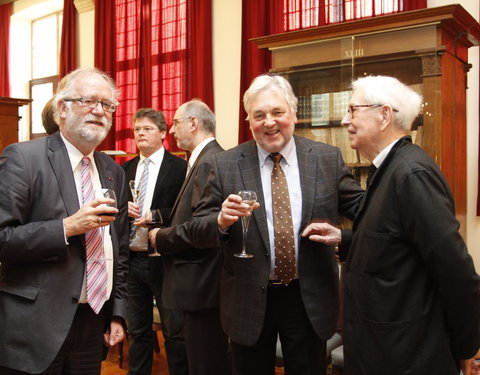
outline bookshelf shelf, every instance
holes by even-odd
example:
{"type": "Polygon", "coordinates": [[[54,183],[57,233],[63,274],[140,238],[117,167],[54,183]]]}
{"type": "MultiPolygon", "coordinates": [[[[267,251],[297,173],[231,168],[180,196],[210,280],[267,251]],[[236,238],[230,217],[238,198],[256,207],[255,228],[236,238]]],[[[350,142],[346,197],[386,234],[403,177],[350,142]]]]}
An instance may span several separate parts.
{"type": "Polygon", "coordinates": [[[427,151],[440,167],[445,175],[454,195],[458,218],[462,225],[461,231],[464,235],[466,208],[466,73],[469,69],[467,49],[480,43],[480,24],[459,4],[412,11],[279,34],[251,39],[260,48],[270,49],[272,56],[272,71],[288,78],[299,100],[297,115],[298,121],[295,132],[310,139],[335,145],[341,149],[345,162],[361,180],[366,168],[370,163],[349,147],[348,134],[340,123],[346,111],[349,98],[351,81],[361,76],[372,75],[391,75],[412,87],[424,97],[423,110],[411,131],[412,139],[427,151]]]}

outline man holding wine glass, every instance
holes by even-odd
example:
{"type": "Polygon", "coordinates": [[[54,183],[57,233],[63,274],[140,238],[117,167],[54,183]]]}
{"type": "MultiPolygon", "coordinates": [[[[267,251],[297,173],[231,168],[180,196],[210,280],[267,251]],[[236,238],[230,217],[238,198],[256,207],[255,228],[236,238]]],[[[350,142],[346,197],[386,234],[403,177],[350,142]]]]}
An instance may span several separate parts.
{"type": "Polygon", "coordinates": [[[7,374],[99,374],[104,353],[103,345],[112,346],[123,340],[126,315],[126,277],[128,262],[128,238],[127,193],[122,169],[108,156],[94,150],[106,136],[112,124],[112,117],[117,105],[117,93],[114,81],[103,72],[91,67],[72,71],[60,81],[54,100],[54,111],[60,130],[52,135],[32,141],[7,146],[0,160],[0,303],[0,374],[7,374]],[[101,188],[114,190],[119,208],[107,206],[114,203],[113,199],[94,196],[101,188]]]}
{"type": "Polygon", "coordinates": [[[128,311],[129,375],[150,375],[153,361],[153,336],[152,327],[154,298],[160,315],[170,375],[187,375],[188,371],[183,329],[183,317],[181,311],[176,308],[165,308],[162,295],[163,258],[151,248],[148,241],[148,226],[153,210],[161,213],[161,217],[168,218],[186,174],[186,161],[169,153],[163,146],[167,130],[166,120],[162,112],[151,108],[141,108],[133,115],[133,135],[140,155],[123,164],[130,190],[128,206],[128,214],[131,220],[130,238],[129,242],[130,254],[128,280],[128,311]]]}
{"type": "Polygon", "coordinates": [[[214,138],[216,122],[214,114],[206,104],[198,100],[192,100],[181,105],[176,111],[170,133],[174,135],[178,147],[190,152],[189,171],[166,224],[166,228],[152,230],[149,234],[152,244],[157,247],[164,257],[164,275],[163,296],[165,305],[178,306],[184,313],[185,335],[190,375],[228,375],[231,371],[231,366],[228,360],[228,340],[220,325],[219,298],[220,273],[223,255],[217,246],[200,250],[192,246],[185,234],[194,210],[204,189],[209,168],[207,162],[212,156],[224,151],[214,138]]]}
{"type": "Polygon", "coordinates": [[[196,247],[222,245],[224,259],[221,281],[221,315],[223,327],[230,338],[234,373],[272,375],[275,367],[275,350],[278,334],[281,341],[286,375],[326,374],[326,341],[336,330],[338,307],[338,271],[333,246],[314,243],[301,237],[301,231],[309,222],[322,219],[337,223],[340,214],[353,219],[364,192],[345,167],[339,148],[294,136],[297,100],[288,81],[281,76],[261,75],[255,79],[244,95],[244,105],[252,134],[254,139],[215,156],[199,206],[194,215],[188,234],[191,241],[196,247]],[[251,215],[244,253],[252,256],[240,257],[234,255],[241,252],[243,231],[239,218],[251,215]],[[238,193],[244,190],[256,192],[257,200],[253,207],[244,202],[238,193]]]}

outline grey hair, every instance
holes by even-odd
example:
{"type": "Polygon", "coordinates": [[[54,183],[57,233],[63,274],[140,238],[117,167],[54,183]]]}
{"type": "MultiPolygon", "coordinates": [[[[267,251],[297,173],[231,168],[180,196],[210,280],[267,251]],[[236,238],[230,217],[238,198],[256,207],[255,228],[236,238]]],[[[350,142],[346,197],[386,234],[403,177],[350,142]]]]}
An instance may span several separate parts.
{"type": "Polygon", "coordinates": [[[100,76],[107,82],[110,87],[112,91],[112,101],[116,104],[118,104],[117,97],[118,99],[118,93],[116,85],[113,79],[106,73],[96,68],[80,68],[75,70],[64,76],[58,84],[56,93],[54,97],[53,102],[54,117],[57,124],[60,121],[58,107],[59,109],[59,102],[66,98],[74,96],[77,94],[75,84],[84,74],[89,73],[96,74],[100,76]]]}
{"type": "Polygon", "coordinates": [[[395,109],[394,115],[394,119],[395,126],[404,131],[410,131],[413,122],[420,112],[422,107],[422,96],[406,85],[395,78],[388,76],[367,76],[355,80],[352,84],[353,91],[362,96],[368,102],[364,104],[375,104],[388,105],[395,109]]]}
{"type": "Polygon", "coordinates": [[[191,117],[195,116],[199,121],[200,126],[206,133],[215,135],[216,129],[216,119],[214,114],[208,106],[208,105],[198,99],[193,99],[183,104],[183,115],[186,117],[191,117]]]}
{"type": "Polygon", "coordinates": [[[279,93],[285,98],[292,113],[296,113],[298,101],[288,80],[279,75],[273,75],[265,74],[257,76],[252,82],[250,86],[244,94],[243,99],[244,107],[247,114],[247,120],[249,120],[252,99],[260,92],[264,90],[271,89],[279,93]]]}

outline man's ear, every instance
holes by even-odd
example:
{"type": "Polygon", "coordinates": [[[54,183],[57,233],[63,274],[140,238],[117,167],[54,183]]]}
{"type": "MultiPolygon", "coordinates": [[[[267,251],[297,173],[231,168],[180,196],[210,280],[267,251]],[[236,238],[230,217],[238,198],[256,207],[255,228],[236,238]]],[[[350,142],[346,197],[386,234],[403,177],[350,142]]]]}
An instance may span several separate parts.
{"type": "Polygon", "coordinates": [[[381,125],[380,127],[381,131],[384,131],[389,125],[394,123],[394,113],[392,107],[388,105],[383,105],[381,109],[380,110],[381,121],[381,125]]]}
{"type": "Polygon", "coordinates": [[[196,116],[192,116],[191,118],[190,127],[193,133],[195,131],[199,128],[199,120],[196,116]]]}
{"type": "Polygon", "coordinates": [[[61,99],[58,103],[58,110],[59,116],[61,119],[65,119],[67,116],[67,107],[66,103],[62,100],[61,99]]]}

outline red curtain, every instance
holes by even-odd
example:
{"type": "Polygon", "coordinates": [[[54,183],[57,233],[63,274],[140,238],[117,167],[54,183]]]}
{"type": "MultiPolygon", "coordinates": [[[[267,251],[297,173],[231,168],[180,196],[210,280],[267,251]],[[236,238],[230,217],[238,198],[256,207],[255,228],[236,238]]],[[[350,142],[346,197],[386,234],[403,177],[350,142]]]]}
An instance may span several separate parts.
{"type": "MultiPolygon", "coordinates": [[[[94,63],[96,67],[104,71],[114,78],[116,73],[116,37],[115,39],[116,32],[115,1],[111,1],[95,0],[95,11],[94,30],[95,40],[94,63]]],[[[102,143],[97,149],[102,150],[111,150],[116,149],[115,141],[117,132],[122,131],[117,127],[116,116],[114,116],[112,129],[102,143]]]]}
{"type": "Polygon", "coordinates": [[[0,5],[0,96],[10,97],[9,66],[9,37],[11,9],[11,4],[0,5]]]}
{"type": "MultiPolygon", "coordinates": [[[[269,71],[271,67],[271,60],[270,51],[258,49],[249,39],[256,37],[312,27],[322,26],[326,24],[370,17],[375,15],[426,8],[426,0],[393,0],[385,2],[379,7],[374,0],[343,0],[335,3],[323,0],[304,1],[300,0],[267,0],[263,1],[253,0],[242,0],[242,31],[241,64],[240,97],[242,98],[252,79],[258,75],[269,71]]],[[[238,140],[241,143],[252,138],[248,124],[245,120],[246,114],[241,103],[240,109],[239,131],[238,140]]]]}
{"type": "Polygon", "coordinates": [[[71,71],[76,69],[76,19],[76,9],[73,0],[64,0],[62,28],[61,38],[59,72],[60,70],[60,79],[71,71]]]}
{"type": "MultiPolygon", "coordinates": [[[[119,106],[115,114],[115,128],[98,149],[119,149],[130,153],[137,152],[132,133],[132,116],[136,110],[142,107],[151,107],[162,110],[170,124],[177,108],[184,102],[192,98],[200,98],[213,108],[212,32],[211,7],[211,0],[119,0],[108,2],[96,0],[95,35],[99,36],[95,46],[95,65],[113,76],[120,91],[119,106]],[[114,20],[109,24],[104,24],[104,20],[114,20]],[[115,38],[108,37],[115,34],[115,38]]],[[[163,145],[172,152],[178,150],[174,138],[168,135],[163,145]]]]}

